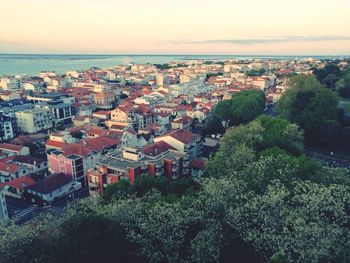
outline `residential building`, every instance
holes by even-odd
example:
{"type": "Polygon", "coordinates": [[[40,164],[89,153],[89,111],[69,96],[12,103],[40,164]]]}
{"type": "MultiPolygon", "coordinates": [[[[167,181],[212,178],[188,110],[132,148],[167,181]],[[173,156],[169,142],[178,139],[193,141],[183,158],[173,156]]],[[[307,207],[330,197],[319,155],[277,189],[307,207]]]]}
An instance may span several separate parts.
{"type": "Polygon", "coordinates": [[[111,120],[109,123],[109,127],[113,125],[119,125],[126,126],[132,128],[137,129],[139,125],[138,115],[136,112],[135,108],[131,105],[119,105],[115,110],[111,111],[111,120]]]}
{"type": "Polygon", "coordinates": [[[182,129],[187,131],[191,131],[193,129],[194,123],[193,119],[191,117],[184,115],[186,116],[182,116],[178,118],[177,118],[171,122],[171,129],[175,130],[176,129],[182,129]]]}
{"type": "Polygon", "coordinates": [[[5,162],[1,160],[0,163],[0,183],[4,183],[18,178],[22,176],[24,176],[30,173],[31,171],[29,168],[14,164],[5,162]]]}
{"type": "Polygon", "coordinates": [[[162,136],[157,137],[153,140],[156,142],[163,141],[167,143],[176,149],[176,150],[185,155],[184,160],[184,174],[190,174],[189,166],[190,162],[201,155],[202,149],[202,143],[201,136],[184,130],[174,130],[162,136]]]}
{"type": "Polygon", "coordinates": [[[0,113],[0,141],[6,141],[14,138],[16,134],[17,130],[16,120],[15,118],[6,116],[2,113],[0,113]]]}
{"type": "Polygon", "coordinates": [[[5,195],[21,199],[25,197],[23,195],[25,191],[25,188],[33,185],[37,183],[37,182],[28,175],[25,175],[13,180],[4,183],[6,186],[5,195]]]}
{"type": "Polygon", "coordinates": [[[44,159],[37,158],[30,156],[18,155],[13,158],[11,162],[12,163],[19,165],[22,167],[26,167],[33,173],[37,173],[46,172],[48,169],[48,164],[46,160],[44,159]]]}
{"type": "Polygon", "coordinates": [[[122,151],[117,151],[106,158],[98,162],[96,166],[88,171],[89,189],[91,194],[101,194],[109,184],[115,183],[122,179],[130,180],[130,183],[134,183],[136,178],[144,174],[153,177],[165,176],[170,179],[177,179],[183,175],[183,155],[177,151],[171,146],[162,141],[157,143],[151,144],[141,148],[129,147],[124,147],[122,151]]]}
{"type": "Polygon", "coordinates": [[[47,130],[52,128],[54,123],[54,118],[51,110],[49,109],[44,109],[36,108],[32,110],[29,110],[19,111],[15,113],[17,120],[17,126],[22,132],[29,133],[36,133],[42,131],[47,130]]]}
{"type": "Polygon", "coordinates": [[[0,152],[1,154],[6,156],[7,157],[12,156],[23,155],[25,156],[30,155],[30,151],[28,147],[14,144],[6,143],[0,143],[0,152]]]}
{"type": "Polygon", "coordinates": [[[60,100],[64,103],[68,104],[72,104],[75,102],[75,98],[70,96],[66,94],[58,93],[37,93],[39,94],[29,95],[27,96],[27,100],[32,101],[36,103],[52,101],[60,100]]]}
{"type": "Polygon", "coordinates": [[[53,101],[49,101],[45,103],[42,103],[36,106],[36,108],[40,108],[50,110],[52,113],[53,118],[54,122],[54,126],[57,126],[63,124],[68,124],[72,123],[74,116],[72,108],[72,104],[69,104],[65,103],[61,100],[57,100],[53,101]]]}
{"type": "Polygon", "coordinates": [[[19,78],[13,77],[2,77],[0,80],[0,88],[7,91],[22,91],[22,84],[19,78]]]}
{"type": "Polygon", "coordinates": [[[72,177],[63,173],[57,173],[59,174],[54,174],[37,183],[26,188],[25,190],[31,197],[32,202],[43,204],[48,204],[57,199],[61,197],[69,194],[74,191],[79,189],[82,187],[81,183],[74,181],[72,177]]]}
{"type": "Polygon", "coordinates": [[[112,109],[115,102],[115,94],[111,92],[100,92],[94,96],[94,101],[99,109],[105,109],[107,110],[112,109]]]}
{"type": "Polygon", "coordinates": [[[132,129],[128,128],[123,134],[121,138],[121,141],[123,146],[134,147],[142,147],[150,143],[153,143],[154,137],[151,133],[138,133],[132,129]]]}
{"type": "Polygon", "coordinates": [[[86,185],[86,174],[87,170],[95,166],[97,162],[101,159],[103,155],[107,154],[109,150],[115,149],[119,144],[119,140],[108,137],[98,137],[96,138],[88,138],[83,140],[76,143],[70,144],[65,145],[62,150],[50,149],[47,152],[47,156],[49,167],[50,172],[55,173],[64,173],[71,176],[75,180],[80,182],[84,185],[86,185]]]}
{"type": "Polygon", "coordinates": [[[45,82],[43,78],[37,77],[32,77],[24,81],[24,88],[26,91],[39,92],[44,92],[46,88],[45,86],[45,82]]]}
{"type": "Polygon", "coordinates": [[[4,191],[5,189],[3,188],[7,186],[5,186],[0,184],[0,222],[1,224],[5,224],[7,223],[9,219],[7,207],[4,191]]]}
{"type": "Polygon", "coordinates": [[[190,166],[191,172],[191,176],[196,177],[200,177],[204,175],[205,173],[205,162],[203,160],[199,159],[195,159],[191,161],[190,166]]]}

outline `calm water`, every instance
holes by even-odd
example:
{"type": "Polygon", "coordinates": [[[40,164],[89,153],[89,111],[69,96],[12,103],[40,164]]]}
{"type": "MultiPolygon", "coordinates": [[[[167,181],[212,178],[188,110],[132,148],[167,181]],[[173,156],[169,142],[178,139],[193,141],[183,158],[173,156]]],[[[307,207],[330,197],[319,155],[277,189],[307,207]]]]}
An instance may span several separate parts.
{"type": "Polygon", "coordinates": [[[269,59],[300,58],[303,56],[296,57],[274,56],[239,56],[217,55],[137,55],[53,55],[49,54],[45,55],[13,54],[0,54],[0,76],[5,75],[28,74],[33,75],[37,75],[44,70],[51,70],[60,73],[64,73],[70,70],[82,70],[94,67],[100,67],[100,68],[113,66],[121,64],[138,63],[166,63],[174,61],[199,60],[222,60],[235,58],[246,59],[251,59],[256,58],[269,59]]]}

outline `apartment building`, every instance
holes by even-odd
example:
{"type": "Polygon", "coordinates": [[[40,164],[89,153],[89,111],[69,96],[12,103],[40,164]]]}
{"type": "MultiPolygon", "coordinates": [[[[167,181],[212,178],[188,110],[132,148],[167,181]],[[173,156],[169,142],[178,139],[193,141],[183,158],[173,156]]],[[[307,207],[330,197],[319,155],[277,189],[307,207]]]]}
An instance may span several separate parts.
{"type": "Polygon", "coordinates": [[[88,171],[88,177],[90,194],[101,194],[109,184],[115,183],[123,179],[127,179],[130,183],[134,183],[136,178],[144,174],[153,177],[165,176],[170,179],[177,179],[183,175],[183,155],[170,145],[162,141],[140,148],[128,147],[124,147],[122,151],[118,151],[114,153],[107,158],[101,161],[93,168],[88,171]]]}
{"type": "Polygon", "coordinates": [[[3,188],[7,186],[1,185],[0,186],[0,223],[2,224],[6,224],[8,222],[9,218],[7,208],[5,197],[4,191],[5,189],[3,188]]]}
{"type": "Polygon", "coordinates": [[[48,110],[52,112],[53,122],[54,120],[54,126],[60,125],[61,124],[65,124],[72,123],[72,121],[74,117],[72,106],[72,104],[69,104],[65,103],[61,100],[56,100],[52,101],[48,101],[39,105],[36,106],[36,108],[40,108],[48,110]]]}
{"type": "Polygon", "coordinates": [[[190,162],[201,155],[203,143],[202,144],[201,136],[181,129],[177,130],[174,130],[162,136],[156,137],[153,141],[158,142],[163,141],[170,145],[183,155],[184,153],[184,173],[189,175],[190,171],[189,166],[190,162]]]}
{"type": "Polygon", "coordinates": [[[16,134],[16,119],[14,118],[5,116],[3,113],[0,113],[0,141],[4,141],[9,140],[14,138],[16,134]]]}
{"type": "Polygon", "coordinates": [[[114,149],[118,146],[119,140],[108,137],[99,137],[95,138],[89,138],[72,144],[68,144],[64,146],[61,150],[54,149],[50,149],[47,151],[47,155],[49,170],[53,173],[63,173],[72,176],[74,180],[81,182],[84,185],[86,185],[86,176],[87,170],[95,166],[97,162],[101,159],[103,155],[107,153],[109,150],[114,149]]]}
{"type": "Polygon", "coordinates": [[[52,128],[54,123],[54,119],[51,109],[46,109],[36,108],[32,110],[17,111],[15,114],[17,121],[17,126],[22,132],[29,133],[36,133],[42,131],[47,130],[52,128]]]}

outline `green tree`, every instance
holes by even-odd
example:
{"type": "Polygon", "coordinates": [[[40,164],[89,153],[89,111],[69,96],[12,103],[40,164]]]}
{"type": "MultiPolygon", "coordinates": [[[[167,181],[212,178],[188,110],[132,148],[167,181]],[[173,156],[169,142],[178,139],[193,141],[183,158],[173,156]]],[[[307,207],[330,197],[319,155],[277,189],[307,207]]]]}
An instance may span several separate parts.
{"type": "Polygon", "coordinates": [[[206,136],[214,134],[214,135],[221,134],[221,135],[225,133],[225,129],[222,123],[221,119],[214,114],[213,116],[209,117],[206,123],[206,125],[203,129],[202,132],[202,136],[206,136]]]}
{"type": "Polygon", "coordinates": [[[313,73],[315,75],[319,82],[325,85],[329,88],[333,90],[334,89],[334,85],[340,78],[342,74],[342,73],[339,67],[334,63],[327,63],[324,68],[318,69],[314,69],[313,73]]]}
{"type": "Polygon", "coordinates": [[[215,108],[215,112],[214,114],[227,123],[230,122],[231,119],[233,119],[232,106],[232,100],[225,100],[220,102],[219,102],[215,108]]]}
{"type": "Polygon", "coordinates": [[[255,120],[259,121],[264,129],[262,142],[261,144],[263,149],[275,147],[281,148],[289,153],[299,155],[303,153],[304,147],[304,139],[303,132],[298,125],[289,122],[285,119],[265,115],[261,115],[255,120]]]}
{"type": "Polygon", "coordinates": [[[135,248],[127,239],[125,229],[119,224],[108,219],[102,215],[92,212],[85,214],[78,214],[73,216],[64,222],[61,227],[61,231],[55,247],[57,252],[55,262],[96,262],[100,261],[105,262],[109,262],[113,259],[114,262],[142,262],[142,260],[134,256],[135,248]]]}
{"type": "Polygon", "coordinates": [[[343,97],[348,98],[350,97],[350,72],[346,71],[345,73],[340,80],[336,83],[335,90],[338,92],[339,96],[343,97]]]}
{"type": "Polygon", "coordinates": [[[215,109],[215,114],[223,120],[227,122],[229,126],[238,125],[242,123],[246,123],[253,120],[258,116],[263,113],[265,106],[265,102],[266,98],[263,91],[253,90],[246,90],[233,94],[232,99],[223,101],[218,104],[215,109]]]}
{"type": "Polygon", "coordinates": [[[314,77],[299,75],[292,79],[290,87],[277,103],[277,110],[281,116],[289,120],[289,121],[297,123],[305,132],[305,137],[308,142],[311,142],[319,138],[319,133],[320,129],[325,122],[329,120],[338,120],[338,98],[335,93],[323,87],[314,77]]]}

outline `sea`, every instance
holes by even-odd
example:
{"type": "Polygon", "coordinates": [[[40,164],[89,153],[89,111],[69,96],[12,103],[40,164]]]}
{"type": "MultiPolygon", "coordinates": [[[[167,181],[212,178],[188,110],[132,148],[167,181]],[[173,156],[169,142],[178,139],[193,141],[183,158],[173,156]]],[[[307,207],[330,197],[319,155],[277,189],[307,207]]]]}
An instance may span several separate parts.
{"type": "Polygon", "coordinates": [[[210,60],[221,61],[229,59],[240,59],[244,60],[263,59],[296,59],[312,57],[317,58],[343,58],[343,57],[309,56],[278,56],[238,55],[109,55],[61,54],[0,54],[0,76],[9,75],[26,74],[36,76],[42,71],[55,71],[61,74],[71,70],[85,70],[92,67],[105,68],[123,64],[135,63],[140,64],[148,63],[155,64],[162,64],[172,62],[180,62],[192,60],[210,60]]]}

